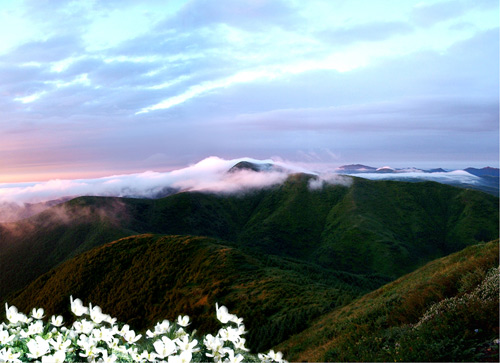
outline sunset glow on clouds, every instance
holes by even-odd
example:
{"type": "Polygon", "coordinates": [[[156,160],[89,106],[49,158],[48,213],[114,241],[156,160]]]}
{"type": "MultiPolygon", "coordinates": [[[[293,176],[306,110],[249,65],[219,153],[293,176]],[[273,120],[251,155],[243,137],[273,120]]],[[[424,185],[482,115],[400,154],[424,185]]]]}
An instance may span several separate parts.
{"type": "Polygon", "coordinates": [[[328,163],[335,165],[354,163],[399,166],[436,167],[498,166],[498,78],[499,10],[497,1],[326,1],[266,0],[114,1],[92,1],[6,0],[0,6],[0,182],[32,181],[144,172],[148,170],[163,172],[196,163],[213,154],[230,160],[246,155],[261,159],[277,157],[302,163],[328,163]]]}

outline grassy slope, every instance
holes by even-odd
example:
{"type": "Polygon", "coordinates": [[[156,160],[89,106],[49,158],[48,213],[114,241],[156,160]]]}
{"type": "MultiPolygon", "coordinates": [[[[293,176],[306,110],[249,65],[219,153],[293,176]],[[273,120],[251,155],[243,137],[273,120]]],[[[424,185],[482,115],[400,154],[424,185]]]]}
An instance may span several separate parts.
{"type": "Polygon", "coordinates": [[[0,231],[0,289],[0,299],[16,289],[20,288],[60,263],[82,252],[104,243],[137,233],[129,228],[127,215],[125,211],[134,206],[135,200],[126,201],[115,198],[100,198],[87,197],[76,199],[54,207],[30,218],[14,223],[0,224],[0,231]]]}
{"type": "MultiPolygon", "coordinates": [[[[491,340],[498,336],[498,278],[493,285],[493,299],[486,301],[480,299],[467,297],[482,280],[489,269],[498,267],[498,240],[487,243],[471,246],[462,251],[431,262],[419,269],[402,277],[397,280],[374,291],[343,307],[325,315],[316,321],[312,326],[276,347],[285,352],[288,359],[295,361],[391,361],[395,360],[412,361],[451,361],[464,360],[473,361],[479,359],[477,347],[486,341],[491,340]],[[452,298],[453,307],[427,322],[419,329],[412,328],[424,315],[429,307],[445,298],[452,298]]],[[[498,352],[493,359],[498,359],[498,352]]]]}
{"type": "Polygon", "coordinates": [[[163,319],[174,319],[181,314],[188,314],[194,319],[193,325],[202,332],[215,332],[217,325],[213,319],[215,303],[224,304],[234,313],[244,318],[250,333],[247,337],[250,347],[262,351],[302,330],[315,318],[379,286],[381,282],[352,274],[328,271],[316,266],[295,260],[279,258],[271,256],[256,258],[214,239],[204,237],[142,235],[126,238],[95,248],[68,261],[37,279],[8,302],[27,312],[34,307],[44,307],[47,315],[68,311],[70,295],[101,306],[104,311],[138,329],[144,329],[163,319]]]}
{"type": "Polygon", "coordinates": [[[331,269],[366,274],[380,274],[392,279],[412,270],[428,261],[481,241],[487,241],[498,237],[498,198],[483,193],[461,189],[435,183],[411,183],[384,181],[372,181],[354,178],[352,186],[330,185],[311,191],[308,187],[308,177],[300,174],[291,177],[282,185],[270,189],[233,196],[197,193],[181,193],[157,200],[145,200],[87,197],[78,198],[19,223],[0,226],[0,271],[3,277],[0,282],[0,298],[11,292],[24,286],[42,273],[77,254],[121,237],[143,233],[153,233],[207,236],[231,241],[248,254],[261,253],[293,257],[331,269]]]}

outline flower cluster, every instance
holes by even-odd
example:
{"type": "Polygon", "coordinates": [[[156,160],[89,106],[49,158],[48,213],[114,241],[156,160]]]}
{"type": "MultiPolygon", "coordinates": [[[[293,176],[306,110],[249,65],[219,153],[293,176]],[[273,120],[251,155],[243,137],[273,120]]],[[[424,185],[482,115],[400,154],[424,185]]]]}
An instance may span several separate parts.
{"type": "Polygon", "coordinates": [[[64,327],[63,316],[51,316],[47,323],[43,323],[44,309],[33,309],[29,316],[19,312],[17,307],[5,305],[8,323],[0,323],[0,362],[24,362],[35,361],[43,363],[72,362],[79,362],[83,361],[104,363],[125,362],[158,362],[175,363],[197,361],[205,361],[238,363],[242,361],[284,362],[281,352],[271,351],[267,354],[260,354],[256,357],[248,353],[243,336],[245,329],[242,319],[228,312],[226,307],[216,305],[217,318],[224,325],[215,336],[208,334],[199,341],[193,333],[188,333],[185,329],[190,323],[188,316],[179,316],[174,324],[165,319],[143,335],[138,334],[127,325],[118,326],[115,318],[103,313],[99,306],[83,305],[82,300],[71,298],[71,311],[78,319],[68,327],[64,327]]]}
{"type": "Polygon", "coordinates": [[[466,305],[472,300],[477,300],[486,301],[494,299],[498,299],[499,293],[499,277],[500,267],[490,269],[483,280],[472,292],[459,296],[452,296],[454,297],[444,299],[434,304],[428,309],[414,326],[414,328],[419,328],[421,325],[437,316],[445,311],[454,310],[457,306],[466,305]]]}

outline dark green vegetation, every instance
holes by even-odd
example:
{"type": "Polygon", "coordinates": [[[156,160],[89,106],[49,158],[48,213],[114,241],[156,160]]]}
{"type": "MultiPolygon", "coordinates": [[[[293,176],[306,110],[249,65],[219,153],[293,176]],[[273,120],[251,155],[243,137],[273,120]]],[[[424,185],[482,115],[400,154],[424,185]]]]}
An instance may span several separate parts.
{"type": "Polygon", "coordinates": [[[498,238],[498,198],[484,193],[452,187],[432,182],[417,183],[369,180],[353,178],[351,185],[325,185],[317,189],[309,189],[310,175],[298,174],[290,177],[284,184],[268,189],[232,195],[185,192],[154,200],[83,197],[64,203],[22,222],[0,225],[0,300],[6,300],[24,310],[34,306],[44,307],[49,313],[67,310],[69,294],[97,304],[107,312],[141,330],[158,320],[188,313],[201,331],[211,330],[215,302],[227,305],[230,310],[245,319],[249,334],[249,346],[261,352],[310,326],[315,318],[333,312],[350,301],[435,259],[478,243],[498,238]],[[111,242],[121,237],[150,234],[111,242]]]}
{"type": "Polygon", "coordinates": [[[259,352],[282,341],[291,334],[303,330],[315,318],[380,285],[381,281],[340,272],[334,273],[310,264],[273,256],[256,258],[208,237],[141,235],[125,238],[93,249],[70,260],[37,279],[9,302],[25,312],[42,305],[48,315],[67,311],[70,294],[100,306],[106,312],[138,329],[145,329],[164,319],[174,320],[177,316],[186,314],[193,318],[193,324],[201,333],[216,332],[219,325],[215,320],[215,303],[226,305],[232,313],[244,318],[249,333],[247,337],[249,345],[259,352]]]}
{"type": "Polygon", "coordinates": [[[499,335],[498,240],[469,247],[462,251],[429,263],[423,267],[384,286],[343,307],[321,317],[309,328],[278,346],[290,360],[327,361],[478,361],[485,360],[498,361],[498,345],[490,344],[499,335]]]}
{"type": "Polygon", "coordinates": [[[0,299],[20,288],[58,264],[84,251],[122,237],[146,233],[206,236],[230,241],[246,252],[256,252],[291,257],[317,264],[325,268],[365,274],[382,274],[388,279],[393,279],[435,258],[440,257],[478,242],[491,240],[498,237],[498,198],[483,193],[451,187],[433,182],[413,183],[386,181],[372,181],[354,178],[351,186],[327,185],[320,189],[311,191],[308,187],[309,176],[299,174],[291,177],[281,186],[236,196],[196,193],[181,193],[157,200],[81,197],[54,207],[40,214],[19,222],[0,225],[0,299]]]}

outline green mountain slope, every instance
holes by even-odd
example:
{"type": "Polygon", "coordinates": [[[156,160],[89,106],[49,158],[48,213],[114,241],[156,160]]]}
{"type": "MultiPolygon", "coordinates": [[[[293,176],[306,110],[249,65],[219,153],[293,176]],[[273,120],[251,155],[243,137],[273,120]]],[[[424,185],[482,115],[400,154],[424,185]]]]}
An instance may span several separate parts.
{"type": "Polygon", "coordinates": [[[205,237],[141,235],[126,238],[97,247],[62,264],[36,280],[8,301],[23,311],[29,311],[34,307],[44,306],[46,315],[68,312],[68,303],[70,295],[98,305],[106,312],[137,329],[145,329],[166,318],[171,320],[182,314],[187,314],[193,318],[193,325],[201,332],[215,332],[218,325],[214,319],[214,307],[216,302],[226,305],[232,312],[244,318],[249,333],[247,337],[249,346],[258,351],[267,349],[306,327],[315,318],[373,289],[383,283],[378,279],[339,272],[335,273],[301,261],[270,256],[250,256],[220,241],[205,237]]]}
{"type": "Polygon", "coordinates": [[[384,275],[386,279],[393,279],[435,258],[440,257],[475,243],[498,238],[498,198],[480,192],[461,189],[431,182],[415,183],[376,181],[354,178],[350,186],[325,184],[322,188],[311,189],[309,185],[312,175],[293,174],[284,184],[272,188],[235,195],[201,193],[197,192],[181,193],[156,200],[86,197],[78,198],[50,209],[41,214],[17,223],[0,225],[0,300],[10,293],[21,288],[44,272],[77,254],[121,237],[145,233],[207,236],[229,241],[248,254],[262,254],[291,257],[329,269],[355,273],[384,275]]]}
{"type": "Polygon", "coordinates": [[[498,326],[499,317],[498,264],[499,245],[497,241],[471,246],[457,253],[431,262],[411,273],[362,297],[357,300],[318,319],[311,327],[276,347],[283,351],[289,360],[298,361],[468,361],[486,360],[498,361],[498,345],[487,346],[499,335],[498,326]]]}

